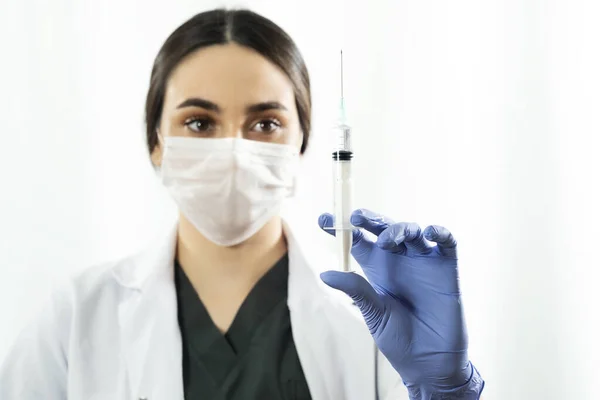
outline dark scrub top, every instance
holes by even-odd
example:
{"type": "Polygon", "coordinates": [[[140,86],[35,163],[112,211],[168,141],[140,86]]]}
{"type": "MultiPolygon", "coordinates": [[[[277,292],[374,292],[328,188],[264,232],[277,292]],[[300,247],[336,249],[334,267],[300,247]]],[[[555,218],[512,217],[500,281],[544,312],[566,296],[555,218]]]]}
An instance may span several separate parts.
{"type": "Polygon", "coordinates": [[[179,263],[175,262],[175,279],[178,302],[178,318],[182,337],[184,394],[186,400],[310,400],[310,394],[292,337],[290,314],[287,305],[288,273],[288,259],[287,254],[259,280],[241,306],[227,333],[223,335],[213,322],[179,263]]]}

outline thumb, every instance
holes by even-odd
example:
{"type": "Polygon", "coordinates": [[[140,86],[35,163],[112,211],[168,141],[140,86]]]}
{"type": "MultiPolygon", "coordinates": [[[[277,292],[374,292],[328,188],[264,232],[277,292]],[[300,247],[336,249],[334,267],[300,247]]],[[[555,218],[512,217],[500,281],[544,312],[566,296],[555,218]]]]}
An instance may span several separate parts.
{"type": "Polygon", "coordinates": [[[320,274],[322,282],[333,288],[342,291],[352,298],[352,299],[359,308],[366,322],[371,334],[375,334],[383,319],[384,309],[383,302],[368,281],[361,276],[352,272],[327,271],[320,274]]]}

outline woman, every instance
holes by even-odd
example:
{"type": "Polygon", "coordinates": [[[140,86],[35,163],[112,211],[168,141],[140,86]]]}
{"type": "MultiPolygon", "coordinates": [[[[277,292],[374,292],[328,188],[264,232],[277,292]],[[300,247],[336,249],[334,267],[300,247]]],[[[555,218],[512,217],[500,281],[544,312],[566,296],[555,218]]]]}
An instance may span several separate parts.
{"type": "MultiPolygon", "coordinates": [[[[22,334],[5,363],[0,376],[0,396],[3,400],[56,399],[353,399],[401,399],[408,394],[411,399],[478,399],[484,383],[467,357],[467,341],[457,277],[456,242],[445,228],[432,226],[422,231],[416,224],[397,223],[366,210],[356,210],[351,219],[356,227],[352,252],[369,281],[355,274],[328,270],[318,278],[289,226],[278,216],[279,205],[291,194],[299,158],[309,143],[311,105],[309,79],[304,62],[292,40],[274,23],[250,11],[215,10],[197,15],[178,28],[166,41],[155,60],[146,103],[147,140],[151,158],[180,211],[179,221],[163,240],[136,256],[85,271],[64,289],[56,293],[39,319],[22,334]],[[322,282],[349,295],[338,297],[322,282]],[[372,242],[360,228],[379,236],[372,242]]],[[[325,214],[318,220],[322,228],[330,223],[332,216],[325,214]]]]}

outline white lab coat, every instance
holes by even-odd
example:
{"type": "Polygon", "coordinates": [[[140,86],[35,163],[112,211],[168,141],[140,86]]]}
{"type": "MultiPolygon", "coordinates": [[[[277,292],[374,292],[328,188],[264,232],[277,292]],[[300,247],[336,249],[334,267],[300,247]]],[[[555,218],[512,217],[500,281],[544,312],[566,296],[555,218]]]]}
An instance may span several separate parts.
{"type": "MultiPolygon", "coordinates": [[[[141,253],[118,262],[85,270],[62,289],[56,292],[40,317],[22,333],[0,370],[0,400],[90,400],[94,399],[127,400],[183,400],[181,339],[178,323],[173,268],[176,233],[175,227],[164,238],[141,253]]],[[[294,340],[313,400],[376,400],[375,373],[377,368],[379,400],[401,400],[407,398],[406,390],[399,376],[380,353],[376,369],[374,343],[358,310],[348,300],[323,284],[308,260],[310,256],[295,238],[289,225],[285,224],[289,253],[289,284],[288,303],[294,340]]]]}

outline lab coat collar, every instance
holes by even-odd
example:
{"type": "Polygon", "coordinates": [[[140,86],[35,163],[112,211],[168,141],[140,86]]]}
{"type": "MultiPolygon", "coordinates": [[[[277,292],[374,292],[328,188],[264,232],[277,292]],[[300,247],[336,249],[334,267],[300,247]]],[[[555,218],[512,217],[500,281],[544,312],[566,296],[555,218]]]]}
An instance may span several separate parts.
{"type": "MultiPolygon", "coordinates": [[[[130,257],[112,271],[115,278],[122,286],[136,290],[143,290],[148,283],[154,279],[173,275],[173,264],[175,257],[178,227],[178,223],[174,223],[149,246],[142,251],[130,257]]],[[[304,267],[311,264],[306,260],[308,253],[300,245],[296,236],[296,231],[288,221],[284,219],[282,224],[288,245],[288,254],[290,259],[298,261],[302,267],[295,268],[296,262],[290,268],[290,281],[309,281],[309,291],[317,281],[314,271],[304,267]]],[[[299,293],[294,288],[290,288],[291,293],[289,293],[290,303],[295,305],[300,299],[299,293]]]]}

